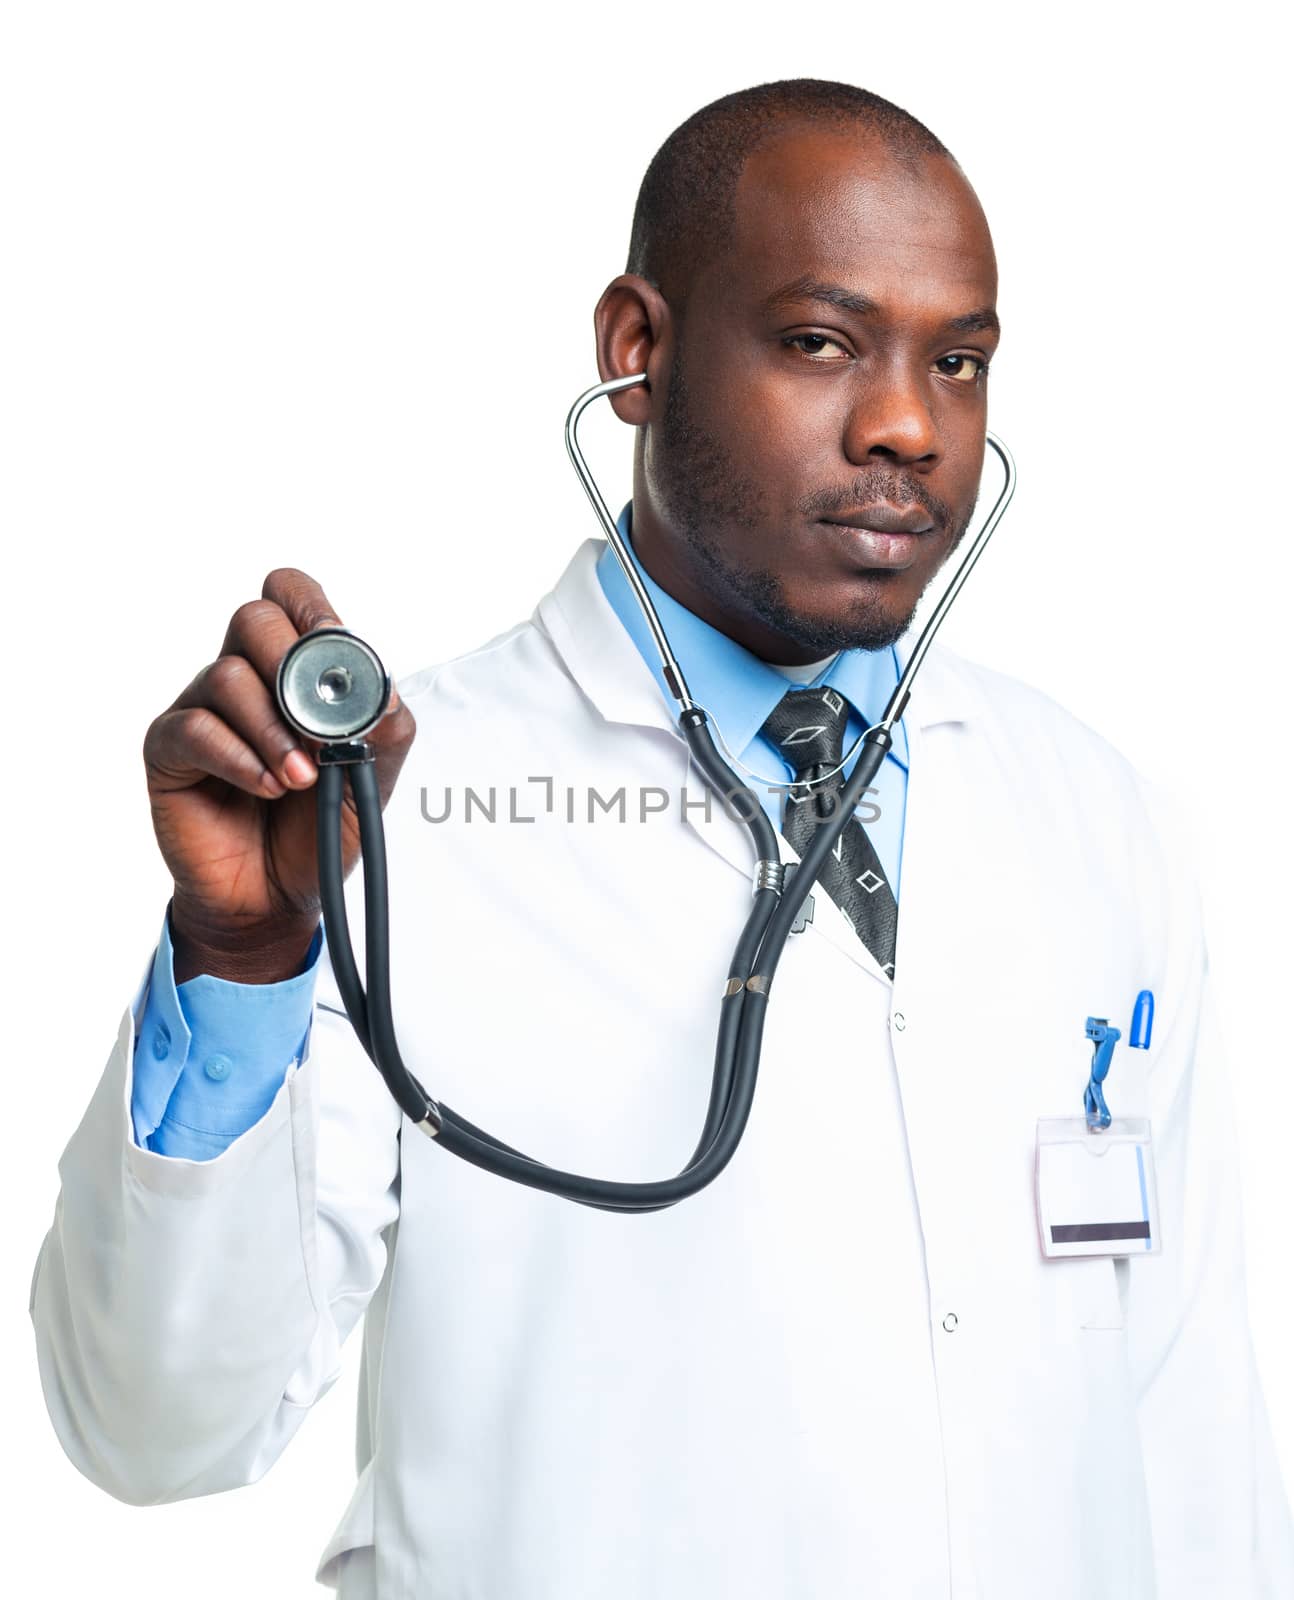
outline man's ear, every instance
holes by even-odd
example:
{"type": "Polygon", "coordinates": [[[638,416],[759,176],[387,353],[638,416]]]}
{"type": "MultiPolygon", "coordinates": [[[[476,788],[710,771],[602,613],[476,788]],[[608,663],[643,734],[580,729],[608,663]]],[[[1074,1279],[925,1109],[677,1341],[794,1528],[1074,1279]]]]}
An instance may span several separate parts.
{"type": "MultiPolygon", "coordinates": [[[[652,393],[658,379],[663,380],[672,354],[673,332],[671,310],[661,294],[646,278],[626,273],[612,280],[600,298],[594,312],[597,364],[602,381],[646,371],[648,381],[607,397],[619,420],[634,426],[645,425],[656,418],[652,393]]],[[[665,393],[662,380],[659,393],[665,393]]]]}

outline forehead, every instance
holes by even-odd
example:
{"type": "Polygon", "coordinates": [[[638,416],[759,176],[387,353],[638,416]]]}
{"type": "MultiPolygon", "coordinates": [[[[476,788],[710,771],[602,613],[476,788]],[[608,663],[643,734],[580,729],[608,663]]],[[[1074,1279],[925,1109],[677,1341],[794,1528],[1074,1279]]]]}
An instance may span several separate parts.
{"type": "Polygon", "coordinates": [[[733,239],[723,258],[723,274],[729,285],[762,294],[804,275],[842,284],[881,302],[911,300],[914,295],[943,305],[965,299],[991,306],[996,295],[996,265],[987,222],[969,183],[949,159],[937,156],[898,157],[879,138],[863,133],[794,129],[766,141],[748,160],[736,185],[733,239]]]}

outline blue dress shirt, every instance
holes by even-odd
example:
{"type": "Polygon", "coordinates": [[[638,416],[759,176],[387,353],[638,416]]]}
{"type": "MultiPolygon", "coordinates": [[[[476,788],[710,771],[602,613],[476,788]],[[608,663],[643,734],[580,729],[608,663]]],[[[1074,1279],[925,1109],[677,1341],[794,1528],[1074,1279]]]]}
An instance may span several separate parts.
{"type": "MultiPolygon", "coordinates": [[[[262,1117],[282,1085],[289,1064],[305,1054],[323,928],[318,929],[301,974],[267,985],[238,984],[204,974],[175,986],[168,905],[136,1038],[132,1101],[132,1126],[137,1144],[166,1156],[211,1160],[262,1117]]],[[[879,719],[899,678],[896,651],[841,651],[813,675],[764,662],[671,597],[645,572],[632,549],[632,503],[622,511],[617,525],[660,617],[694,700],[706,709],[733,765],[758,796],[779,831],[784,786],[794,775],[791,765],[758,730],[789,687],[829,685],[853,706],[844,737],[846,750],[869,723],[879,719]],[[759,776],[741,770],[733,756],[759,776]]],[[[906,734],[901,720],[892,746],[857,810],[898,899],[908,762],[906,734]]],[[[601,588],[673,707],[649,630],[612,548],[601,550],[596,569],[601,588]]]]}
{"type": "Polygon", "coordinates": [[[202,974],[176,987],[168,905],[153,963],[146,1004],[136,1035],[131,1107],[134,1137],[138,1145],[168,1156],[204,1161],[217,1155],[265,1114],[283,1082],[288,1066],[304,1055],[312,1017],[318,955],[323,943],[323,928],[317,929],[301,974],[275,984],[240,984],[202,974]]]}

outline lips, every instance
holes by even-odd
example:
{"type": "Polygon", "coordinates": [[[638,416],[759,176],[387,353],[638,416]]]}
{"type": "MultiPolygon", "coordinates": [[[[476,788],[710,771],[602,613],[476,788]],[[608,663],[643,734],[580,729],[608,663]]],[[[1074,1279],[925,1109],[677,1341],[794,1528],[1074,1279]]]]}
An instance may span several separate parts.
{"type": "Polygon", "coordinates": [[[818,526],[830,533],[853,571],[873,572],[900,571],[913,565],[920,556],[924,537],[934,530],[935,524],[926,510],[921,506],[901,507],[878,502],[870,507],[837,514],[831,518],[819,519],[818,526]]]}
{"type": "Polygon", "coordinates": [[[935,525],[927,511],[921,506],[900,507],[878,502],[871,506],[852,511],[838,513],[820,520],[834,524],[886,534],[919,534],[932,531],[935,525]]]}

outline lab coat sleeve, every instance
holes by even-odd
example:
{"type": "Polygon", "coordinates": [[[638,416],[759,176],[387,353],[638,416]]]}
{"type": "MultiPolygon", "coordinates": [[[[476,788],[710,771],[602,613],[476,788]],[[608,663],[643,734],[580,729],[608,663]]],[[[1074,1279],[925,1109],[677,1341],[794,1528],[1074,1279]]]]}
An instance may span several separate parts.
{"type": "Polygon", "coordinates": [[[1161,1254],[1127,1262],[1128,1345],[1149,1499],[1158,1594],[1166,1600],[1285,1600],[1294,1595],[1294,1531],[1253,1351],[1247,1307],[1238,1145],[1193,865],[1178,853],[1172,904],[1178,961],[1165,993],[1156,995],[1157,1044],[1150,1071],[1150,1110],[1163,1243],[1161,1254]]]}
{"type": "Polygon", "coordinates": [[[340,1348],[381,1279],[398,1206],[398,1111],[342,1014],[316,1004],[306,1055],[288,1074],[265,1114],[212,1160],[168,1157],[137,1145],[131,1127],[134,1008],[127,1008],[97,1089],[59,1164],[61,1187],[34,1274],[30,1301],[43,1392],[54,1429],[68,1457],[88,1479],[132,1505],[167,1502],[228,1489],[260,1479],[285,1448],[310,1408],[340,1374],[340,1348]]]}

